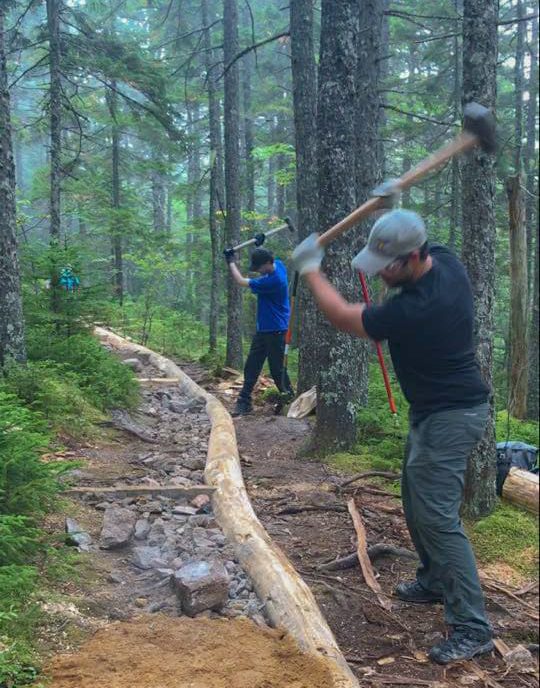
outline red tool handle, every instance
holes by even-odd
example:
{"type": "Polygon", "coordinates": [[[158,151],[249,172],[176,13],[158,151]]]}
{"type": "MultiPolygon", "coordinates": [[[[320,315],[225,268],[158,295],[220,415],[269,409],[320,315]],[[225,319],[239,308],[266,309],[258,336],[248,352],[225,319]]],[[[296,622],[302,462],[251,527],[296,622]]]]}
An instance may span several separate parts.
{"type": "MultiPolygon", "coordinates": [[[[376,342],[376,349],[379,362],[383,377],[391,413],[395,415],[397,414],[397,409],[392,392],[389,378],[380,342],[376,342]]],[[[360,272],[359,275],[363,296],[366,305],[370,304],[370,298],[364,274],[360,272]]]]}

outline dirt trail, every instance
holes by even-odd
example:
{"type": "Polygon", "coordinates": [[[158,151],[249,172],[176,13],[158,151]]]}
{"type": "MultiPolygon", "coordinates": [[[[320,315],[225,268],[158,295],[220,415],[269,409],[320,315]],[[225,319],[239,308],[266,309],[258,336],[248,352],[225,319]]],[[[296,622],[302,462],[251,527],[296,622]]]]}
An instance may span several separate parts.
{"type": "MultiPolygon", "coordinates": [[[[205,494],[192,495],[191,491],[204,491],[203,476],[210,425],[203,404],[182,396],[177,384],[157,381],[144,384],[142,402],[136,411],[113,413],[114,423],[124,429],[91,446],[73,447],[71,454],[85,463],[70,476],[79,491],[66,522],[73,542],[80,546],[83,576],[67,584],[59,600],[43,605],[50,621],[42,633],[44,646],[52,652],[64,652],[52,659],[46,669],[50,688],[226,688],[329,688],[332,682],[326,666],[320,659],[302,654],[290,638],[267,627],[264,608],[213,517],[211,503],[205,494]],[[200,573],[210,569],[212,580],[203,590],[199,585],[200,573]],[[126,488],[137,488],[137,494],[126,494],[126,488]],[[123,491],[110,494],[109,488],[123,491]]],[[[131,361],[139,377],[147,380],[162,377],[160,372],[139,361],[131,361]]],[[[48,525],[56,533],[64,525],[56,521],[48,525]]]]}
{"type": "Polygon", "coordinates": [[[246,619],[227,620],[186,619],[176,620],[160,615],[140,617],[130,622],[113,624],[98,632],[77,654],[58,657],[49,665],[53,688],[328,688],[331,678],[323,662],[302,655],[292,641],[280,631],[268,629],[262,630],[246,619]]]}

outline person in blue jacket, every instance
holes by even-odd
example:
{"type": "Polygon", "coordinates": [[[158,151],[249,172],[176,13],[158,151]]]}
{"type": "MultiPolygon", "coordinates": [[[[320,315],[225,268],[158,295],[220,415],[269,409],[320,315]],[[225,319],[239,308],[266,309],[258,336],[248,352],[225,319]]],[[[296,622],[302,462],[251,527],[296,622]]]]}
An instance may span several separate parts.
{"type": "Polygon", "coordinates": [[[252,403],[251,396],[264,364],[267,359],[271,375],[280,393],[289,397],[294,396],[288,373],[283,369],[285,342],[285,336],[288,328],[290,312],[287,272],[284,264],[269,251],[263,248],[256,248],[252,253],[250,271],[259,273],[260,277],[250,279],[243,276],[235,263],[236,255],[233,249],[227,249],[224,253],[233,279],[240,286],[250,288],[251,292],[257,296],[257,327],[244,368],[244,383],[239,395],[233,415],[238,416],[252,412],[252,403]]]}

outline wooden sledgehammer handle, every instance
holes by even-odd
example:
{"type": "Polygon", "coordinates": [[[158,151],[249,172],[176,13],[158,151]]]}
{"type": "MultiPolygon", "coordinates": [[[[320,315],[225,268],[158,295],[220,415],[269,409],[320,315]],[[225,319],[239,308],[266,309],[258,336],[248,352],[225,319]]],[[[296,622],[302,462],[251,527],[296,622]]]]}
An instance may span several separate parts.
{"type": "MultiPolygon", "coordinates": [[[[463,131],[449,143],[408,171],[396,181],[396,188],[402,191],[412,186],[431,172],[455,156],[471,149],[480,144],[479,137],[467,131],[463,131]]],[[[356,224],[374,212],[385,209],[384,199],[374,196],[320,236],[318,240],[319,245],[326,246],[356,224]]]]}

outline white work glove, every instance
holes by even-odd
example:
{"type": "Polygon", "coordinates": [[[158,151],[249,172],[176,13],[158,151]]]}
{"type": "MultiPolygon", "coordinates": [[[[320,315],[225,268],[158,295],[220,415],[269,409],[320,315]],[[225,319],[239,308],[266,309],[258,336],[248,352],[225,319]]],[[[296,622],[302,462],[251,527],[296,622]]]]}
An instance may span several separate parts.
{"type": "Polygon", "coordinates": [[[371,192],[371,196],[381,198],[384,208],[392,209],[399,204],[400,196],[401,192],[397,184],[399,180],[395,179],[389,179],[380,184],[374,189],[371,192]]]}
{"type": "Polygon", "coordinates": [[[296,271],[301,275],[318,270],[324,257],[324,249],[318,245],[318,233],[313,233],[301,242],[294,250],[292,256],[293,261],[296,271]]]}

